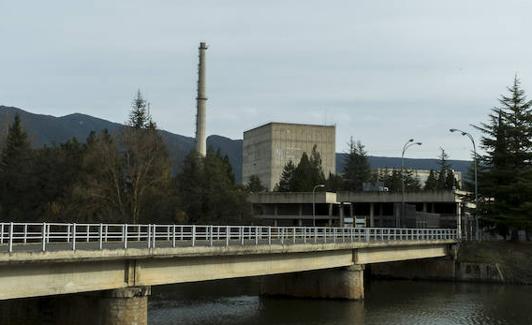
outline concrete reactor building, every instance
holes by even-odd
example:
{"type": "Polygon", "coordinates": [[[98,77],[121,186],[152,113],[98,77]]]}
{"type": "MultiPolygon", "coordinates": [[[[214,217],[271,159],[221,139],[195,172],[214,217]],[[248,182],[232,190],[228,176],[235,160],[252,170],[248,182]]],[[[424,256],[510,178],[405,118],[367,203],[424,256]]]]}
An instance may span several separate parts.
{"type": "Polygon", "coordinates": [[[271,191],[279,181],[284,166],[290,161],[297,165],[303,153],[310,154],[315,144],[321,156],[323,170],[326,176],[330,173],[335,173],[336,161],[336,150],[335,146],[336,130],[335,125],[317,125],[282,123],[272,122],[244,132],[243,143],[242,181],[246,183],[250,176],[257,175],[267,189],[271,191]]]}

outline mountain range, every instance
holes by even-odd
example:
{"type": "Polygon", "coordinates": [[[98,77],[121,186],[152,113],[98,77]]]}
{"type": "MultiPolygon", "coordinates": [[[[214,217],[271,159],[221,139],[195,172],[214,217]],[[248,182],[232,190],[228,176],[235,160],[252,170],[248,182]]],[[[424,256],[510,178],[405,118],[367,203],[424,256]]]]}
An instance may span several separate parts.
{"type": "MultiPolygon", "coordinates": [[[[124,125],[80,113],[75,113],[59,117],[32,113],[19,108],[0,105],[0,137],[5,135],[16,113],[20,116],[22,125],[28,134],[34,147],[48,146],[63,143],[74,136],[83,143],[92,130],[97,132],[107,129],[110,133],[115,133],[124,125]]],[[[218,135],[210,135],[207,140],[207,146],[219,151],[223,154],[228,156],[233,168],[237,182],[241,182],[242,160],[242,139],[232,139],[218,135]]],[[[178,169],[182,160],[194,147],[194,138],[172,133],[161,129],[160,133],[168,148],[170,154],[176,164],[175,168],[178,169]]],[[[401,158],[395,157],[368,156],[371,168],[401,168],[401,158]]],[[[421,159],[405,158],[405,167],[417,169],[439,169],[438,159],[421,159]]],[[[449,160],[452,168],[466,174],[471,162],[462,160],[449,160]]],[[[337,153],[336,159],[337,163],[337,171],[343,170],[345,153],[337,153]]]]}

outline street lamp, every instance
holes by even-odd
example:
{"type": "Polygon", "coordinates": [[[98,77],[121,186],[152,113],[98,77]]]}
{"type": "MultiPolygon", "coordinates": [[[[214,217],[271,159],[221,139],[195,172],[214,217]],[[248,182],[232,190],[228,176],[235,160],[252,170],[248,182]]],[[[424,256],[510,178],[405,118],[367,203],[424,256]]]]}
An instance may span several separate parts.
{"type": "Polygon", "coordinates": [[[467,136],[471,141],[473,146],[474,154],[474,185],[475,207],[475,237],[478,241],[479,239],[479,224],[477,210],[478,212],[478,179],[477,172],[478,158],[476,149],[476,145],[473,137],[470,133],[457,129],[453,128],[449,130],[452,133],[457,132],[461,133],[462,136],[467,136]]]}
{"type": "Polygon", "coordinates": [[[317,188],[325,188],[325,185],[321,184],[314,186],[313,191],[313,224],[314,228],[316,226],[315,213],[315,192],[317,188]]]}
{"type": "MultiPolygon", "coordinates": [[[[419,146],[423,144],[420,142],[413,142],[416,141],[412,138],[411,137],[404,145],[402,150],[401,165],[401,191],[402,195],[401,208],[401,219],[402,219],[404,219],[405,215],[405,190],[404,171],[404,156],[407,149],[415,145],[419,146]]],[[[402,220],[401,224],[405,221],[402,220]]]]}

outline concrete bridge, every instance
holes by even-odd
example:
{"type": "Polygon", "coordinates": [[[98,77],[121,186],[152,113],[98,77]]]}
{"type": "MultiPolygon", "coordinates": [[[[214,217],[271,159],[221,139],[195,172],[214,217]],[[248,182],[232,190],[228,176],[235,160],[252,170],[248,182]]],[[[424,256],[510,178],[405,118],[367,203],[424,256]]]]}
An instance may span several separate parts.
{"type": "Polygon", "coordinates": [[[271,275],[263,280],[262,293],[322,298],[364,299],[363,271],[366,264],[440,257],[452,255],[457,235],[455,229],[350,228],[168,225],[64,224],[32,223],[1,223],[0,229],[0,300],[5,300],[0,309],[0,323],[10,322],[19,317],[26,317],[25,323],[31,323],[31,317],[38,313],[43,299],[33,307],[27,298],[22,305],[17,298],[52,297],[61,304],[68,304],[69,308],[62,308],[54,317],[59,322],[96,324],[145,324],[147,316],[147,299],[151,286],[169,284],[241,277],[271,275]]]}

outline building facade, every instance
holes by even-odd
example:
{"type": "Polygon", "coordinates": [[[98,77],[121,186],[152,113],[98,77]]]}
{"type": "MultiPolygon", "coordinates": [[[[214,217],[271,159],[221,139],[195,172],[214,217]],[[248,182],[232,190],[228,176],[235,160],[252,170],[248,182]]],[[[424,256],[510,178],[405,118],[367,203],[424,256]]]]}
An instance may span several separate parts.
{"type": "Polygon", "coordinates": [[[303,153],[310,154],[315,144],[321,156],[323,170],[326,176],[330,173],[335,173],[336,159],[336,149],[335,145],[336,135],[336,130],[335,126],[282,123],[272,122],[244,132],[243,143],[242,182],[246,183],[250,176],[257,175],[268,190],[272,190],[279,181],[283,168],[290,160],[297,166],[303,153]]]}
{"type": "Polygon", "coordinates": [[[466,219],[466,197],[469,193],[458,191],[446,191],[444,192],[411,192],[405,193],[405,216],[401,217],[401,207],[402,197],[401,193],[391,192],[342,192],[334,193],[320,192],[312,193],[278,192],[254,193],[250,195],[249,200],[253,208],[253,217],[265,224],[277,226],[347,226],[344,220],[356,218],[364,219],[365,227],[395,227],[418,228],[457,228],[461,223],[464,232],[467,225],[459,220],[466,219]]]}

